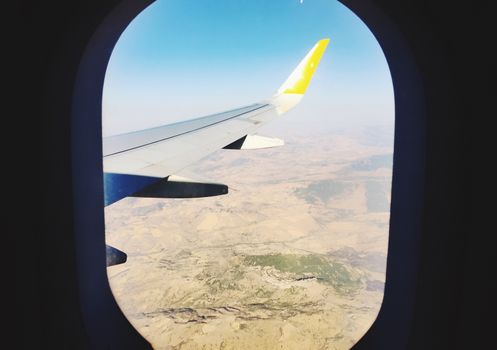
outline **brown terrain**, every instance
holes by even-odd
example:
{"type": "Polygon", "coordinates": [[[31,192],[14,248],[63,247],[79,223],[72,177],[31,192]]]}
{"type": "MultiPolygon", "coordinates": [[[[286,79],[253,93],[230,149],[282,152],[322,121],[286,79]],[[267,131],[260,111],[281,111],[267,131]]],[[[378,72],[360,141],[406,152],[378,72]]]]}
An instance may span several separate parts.
{"type": "Polygon", "coordinates": [[[392,128],[373,128],[335,130],[307,135],[303,132],[289,134],[283,147],[253,151],[221,150],[186,170],[229,186],[231,191],[225,196],[196,199],[158,199],[128,198],[106,208],[106,242],[128,253],[128,263],[107,268],[112,291],[119,305],[134,327],[157,349],[347,349],[357,342],[375,320],[382,302],[388,237],[392,158],[392,128]]]}

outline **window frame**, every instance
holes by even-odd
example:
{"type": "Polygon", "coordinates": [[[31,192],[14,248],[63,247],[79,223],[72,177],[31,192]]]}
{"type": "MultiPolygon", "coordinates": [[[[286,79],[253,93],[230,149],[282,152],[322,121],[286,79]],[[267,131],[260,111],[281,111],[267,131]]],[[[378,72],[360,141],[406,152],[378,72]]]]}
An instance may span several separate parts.
{"type": "MultiPolygon", "coordinates": [[[[124,0],[97,27],[84,52],[78,70],[73,95],[71,119],[73,212],[80,303],[85,326],[92,343],[99,347],[143,348],[150,346],[129,323],[119,308],[110,290],[106,269],[102,153],[102,96],[105,73],[112,51],[120,36],[130,22],[154,0],[124,0]]],[[[360,17],[372,32],[385,54],[393,81],[395,108],[394,154],[388,251],[384,299],[376,320],[371,327],[353,348],[360,349],[371,343],[380,348],[406,348],[413,316],[422,218],[426,137],[425,133],[426,111],[421,79],[412,54],[407,43],[392,21],[369,1],[357,0],[341,0],[340,2],[360,17]]]]}

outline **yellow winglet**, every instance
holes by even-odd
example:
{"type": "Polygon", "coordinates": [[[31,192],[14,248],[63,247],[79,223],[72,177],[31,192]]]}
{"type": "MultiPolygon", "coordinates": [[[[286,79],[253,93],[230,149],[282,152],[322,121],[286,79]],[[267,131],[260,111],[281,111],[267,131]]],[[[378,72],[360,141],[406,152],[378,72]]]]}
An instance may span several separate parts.
{"type": "Polygon", "coordinates": [[[305,92],[318,65],[326,49],[329,42],[329,38],[323,39],[317,42],[283,84],[278,90],[278,94],[296,94],[303,95],[305,92]]]}

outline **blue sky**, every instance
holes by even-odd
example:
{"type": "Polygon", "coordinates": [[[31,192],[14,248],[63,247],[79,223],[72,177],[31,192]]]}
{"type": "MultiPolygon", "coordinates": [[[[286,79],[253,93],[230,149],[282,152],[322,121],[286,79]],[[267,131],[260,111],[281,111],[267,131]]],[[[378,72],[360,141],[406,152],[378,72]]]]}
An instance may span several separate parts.
{"type": "Polygon", "coordinates": [[[152,4],[132,21],[119,40],[111,56],[105,79],[103,105],[103,136],[112,135],[202,116],[253,103],[270,97],[284,81],[298,63],[319,39],[330,38],[330,43],[303,101],[293,110],[275,122],[271,129],[276,130],[282,125],[298,128],[305,126],[321,130],[338,125],[356,125],[393,124],[394,114],[393,88],[387,63],[379,44],[364,23],[346,7],[334,0],[264,0],[209,0],[159,0],[152,4]]]}

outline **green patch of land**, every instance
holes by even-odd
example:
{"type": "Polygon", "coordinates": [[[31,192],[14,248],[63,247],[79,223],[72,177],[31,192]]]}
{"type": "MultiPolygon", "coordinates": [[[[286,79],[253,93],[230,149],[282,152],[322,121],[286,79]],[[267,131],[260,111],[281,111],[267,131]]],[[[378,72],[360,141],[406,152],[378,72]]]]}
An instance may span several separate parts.
{"type": "Polygon", "coordinates": [[[334,251],[330,251],[327,255],[331,257],[336,260],[342,261],[348,265],[361,269],[366,269],[374,272],[385,273],[386,265],[386,254],[379,252],[359,252],[351,247],[344,247],[334,251]]]}
{"type": "Polygon", "coordinates": [[[303,199],[312,204],[316,203],[318,200],[325,203],[330,199],[343,193],[347,190],[351,189],[353,185],[347,182],[331,180],[332,179],[323,180],[314,182],[305,187],[295,189],[295,192],[298,197],[303,199]]]}
{"type": "Polygon", "coordinates": [[[381,155],[374,155],[370,157],[353,162],[349,167],[351,170],[362,171],[370,171],[375,170],[381,168],[385,168],[392,169],[393,165],[393,154],[383,154],[381,155]]]}
{"type": "Polygon", "coordinates": [[[366,195],[368,211],[373,212],[388,212],[390,209],[390,203],[388,199],[387,194],[389,190],[387,186],[390,182],[380,181],[368,181],[365,183],[366,187],[366,195]]]}
{"type": "Polygon", "coordinates": [[[327,257],[315,254],[304,255],[290,254],[271,254],[267,255],[251,255],[245,257],[245,263],[252,266],[271,267],[281,272],[294,274],[296,279],[303,276],[315,278],[318,281],[333,286],[338,292],[345,293],[353,292],[361,286],[360,276],[342,263],[331,260],[327,257]]]}

